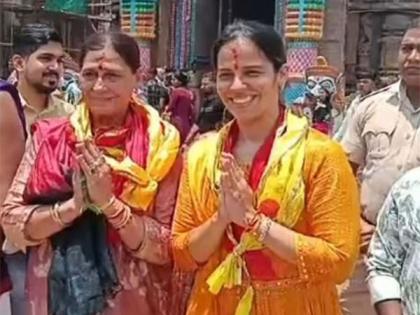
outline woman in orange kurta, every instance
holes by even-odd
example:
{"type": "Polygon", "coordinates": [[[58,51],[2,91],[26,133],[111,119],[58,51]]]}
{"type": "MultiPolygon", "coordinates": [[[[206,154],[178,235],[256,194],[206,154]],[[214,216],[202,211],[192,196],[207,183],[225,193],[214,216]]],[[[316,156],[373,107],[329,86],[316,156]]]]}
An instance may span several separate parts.
{"type": "Polygon", "coordinates": [[[341,147],[319,132],[309,128],[306,119],[294,116],[278,105],[279,92],[285,81],[285,55],[281,39],[272,28],[253,22],[236,22],[228,27],[214,48],[218,94],[235,119],[216,134],[208,136],[194,144],[186,155],[172,230],[174,258],[177,270],[195,273],[194,283],[187,307],[186,315],[340,315],[341,311],[336,287],[350,276],[358,253],[359,209],[356,183],[341,147]]]}

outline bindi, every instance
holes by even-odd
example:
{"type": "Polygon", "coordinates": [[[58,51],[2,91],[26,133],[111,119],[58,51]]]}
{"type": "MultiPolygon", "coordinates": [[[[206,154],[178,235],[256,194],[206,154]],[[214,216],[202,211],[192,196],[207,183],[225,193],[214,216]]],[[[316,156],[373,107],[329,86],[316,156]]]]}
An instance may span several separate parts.
{"type": "Polygon", "coordinates": [[[237,48],[232,48],[231,53],[232,51],[233,61],[233,67],[236,72],[239,68],[239,50],[238,52],[237,48]]]}
{"type": "Polygon", "coordinates": [[[106,62],[110,62],[111,60],[111,58],[107,57],[104,51],[99,58],[98,56],[98,67],[99,71],[101,71],[105,70],[105,64],[106,62]]]}
{"type": "Polygon", "coordinates": [[[104,68],[104,64],[106,60],[105,53],[102,53],[101,57],[99,57],[99,62],[98,69],[101,71],[103,71],[104,68]]]}

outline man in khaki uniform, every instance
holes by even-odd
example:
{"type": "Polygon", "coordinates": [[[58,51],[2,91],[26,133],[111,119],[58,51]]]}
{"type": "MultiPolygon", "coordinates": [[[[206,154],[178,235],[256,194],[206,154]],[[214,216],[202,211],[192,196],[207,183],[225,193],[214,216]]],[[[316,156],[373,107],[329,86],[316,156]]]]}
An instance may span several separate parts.
{"type": "Polygon", "coordinates": [[[349,127],[343,139],[342,144],[355,171],[359,171],[361,175],[361,200],[362,210],[361,251],[362,257],[350,282],[350,286],[343,294],[344,306],[350,315],[375,315],[374,309],[370,303],[370,298],[366,283],[367,272],[364,262],[366,251],[375,228],[378,213],[392,185],[407,171],[420,165],[420,20],[415,20],[406,32],[401,44],[399,54],[399,61],[401,80],[366,97],[357,108],[349,127]]]}
{"type": "MultiPolygon", "coordinates": [[[[22,106],[26,122],[26,129],[30,135],[30,127],[38,120],[48,118],[67,116],[73,111],[74,107],[55,97],[53,93],[57,88],[63,73],[63,62],[64,52],[61,39],[58,33],[46,25],[42,24],[30,24],[22,27],[19,33],[14,36],[14,41],[13,46],[14,54],[12,58],[14,68],[17,74],[17,88],[22,106]]],[[[25,298],[24,293],[26,262],[26,258],[24,254],[19,252],[7,239],[1,247],[3,249],[13,287],[11,297],[12,315],[25,315],[25,298]]],[[[13,137],[10,141],[14,141],[13,137]]]]}

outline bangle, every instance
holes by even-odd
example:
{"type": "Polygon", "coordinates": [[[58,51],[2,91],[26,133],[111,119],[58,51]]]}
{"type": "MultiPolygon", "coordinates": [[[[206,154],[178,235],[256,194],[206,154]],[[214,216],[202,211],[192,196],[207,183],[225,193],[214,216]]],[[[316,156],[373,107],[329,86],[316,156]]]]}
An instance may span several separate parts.
{"type": "Polygon", "coordinates": [[[109,216],[108,217],[109,220],[113,220],[120,216],[126,209],[127,208],[123,205],[120,205],[120,208],[112,214],[109,216]]]}
{"type": "Polygon", "coordinates": [[[106,210],[114,203],[116,199],[115,195],[113,195],[105,204],[97,206],[102,212],[106,210]]]}
{"type": "Polygon", "coordinates": [[[50,208],[50,214],[53,220],[61,226],[63,227],[67,227],[69,224],[70,223],[65,223],[62,219],[59,212],[59,208],[61,204],[57,202],[50,208]]]}
{"type": "Polygon", "coordinates": [[[265,216],[264,215],[261,219],[260,223],[257,230],[258,237],[258,241],[263,242],[266,238],[271,228],[271,226],[273,222],[272,220],[265,216]]]}
{"type": "MultiPolygon", "coordinates": [[[[124,206],[123,209],[123,211],[121,211],[122,217],[118,222],[111,222],[117,231],[122,229],[127,226],[127,224],[131,221],[132,217],[132,214],[130,208],[126,206],[124,206]]],[[[118,215],[117,219],[119,217],[118,215]]]]}

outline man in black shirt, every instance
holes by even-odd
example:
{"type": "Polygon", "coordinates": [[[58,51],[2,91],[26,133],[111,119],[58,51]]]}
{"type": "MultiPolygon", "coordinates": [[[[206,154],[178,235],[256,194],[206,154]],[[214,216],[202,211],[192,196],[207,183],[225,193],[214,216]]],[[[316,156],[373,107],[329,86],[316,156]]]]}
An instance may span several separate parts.
{"type": "Polygon", "coordinates": [[[169,93],[168,89],[165,85],[164,79],[165,71],[162,67],[157,69],[150,70],[151,79],[147,82],[144,90],[146,99],[149,105],[150,105],[160,112],[163,108],[168,97],[168,93],[169,93]]]}
{"type": "Polygon", "coordinates": [[[199,134],[201,134],[219,129],[222,126],[224,118],[224,113],[225,109],[223,104],[219,98],[216,91],[216,86],[215,77],[213,73],[209,72],[204,74],[202,78],[201,85],[201,90],[203,97],[203,102],[202,102],[196,124],[193,126],[187,138],[186,139],[185,143],[188,144],[199,134]]]}

